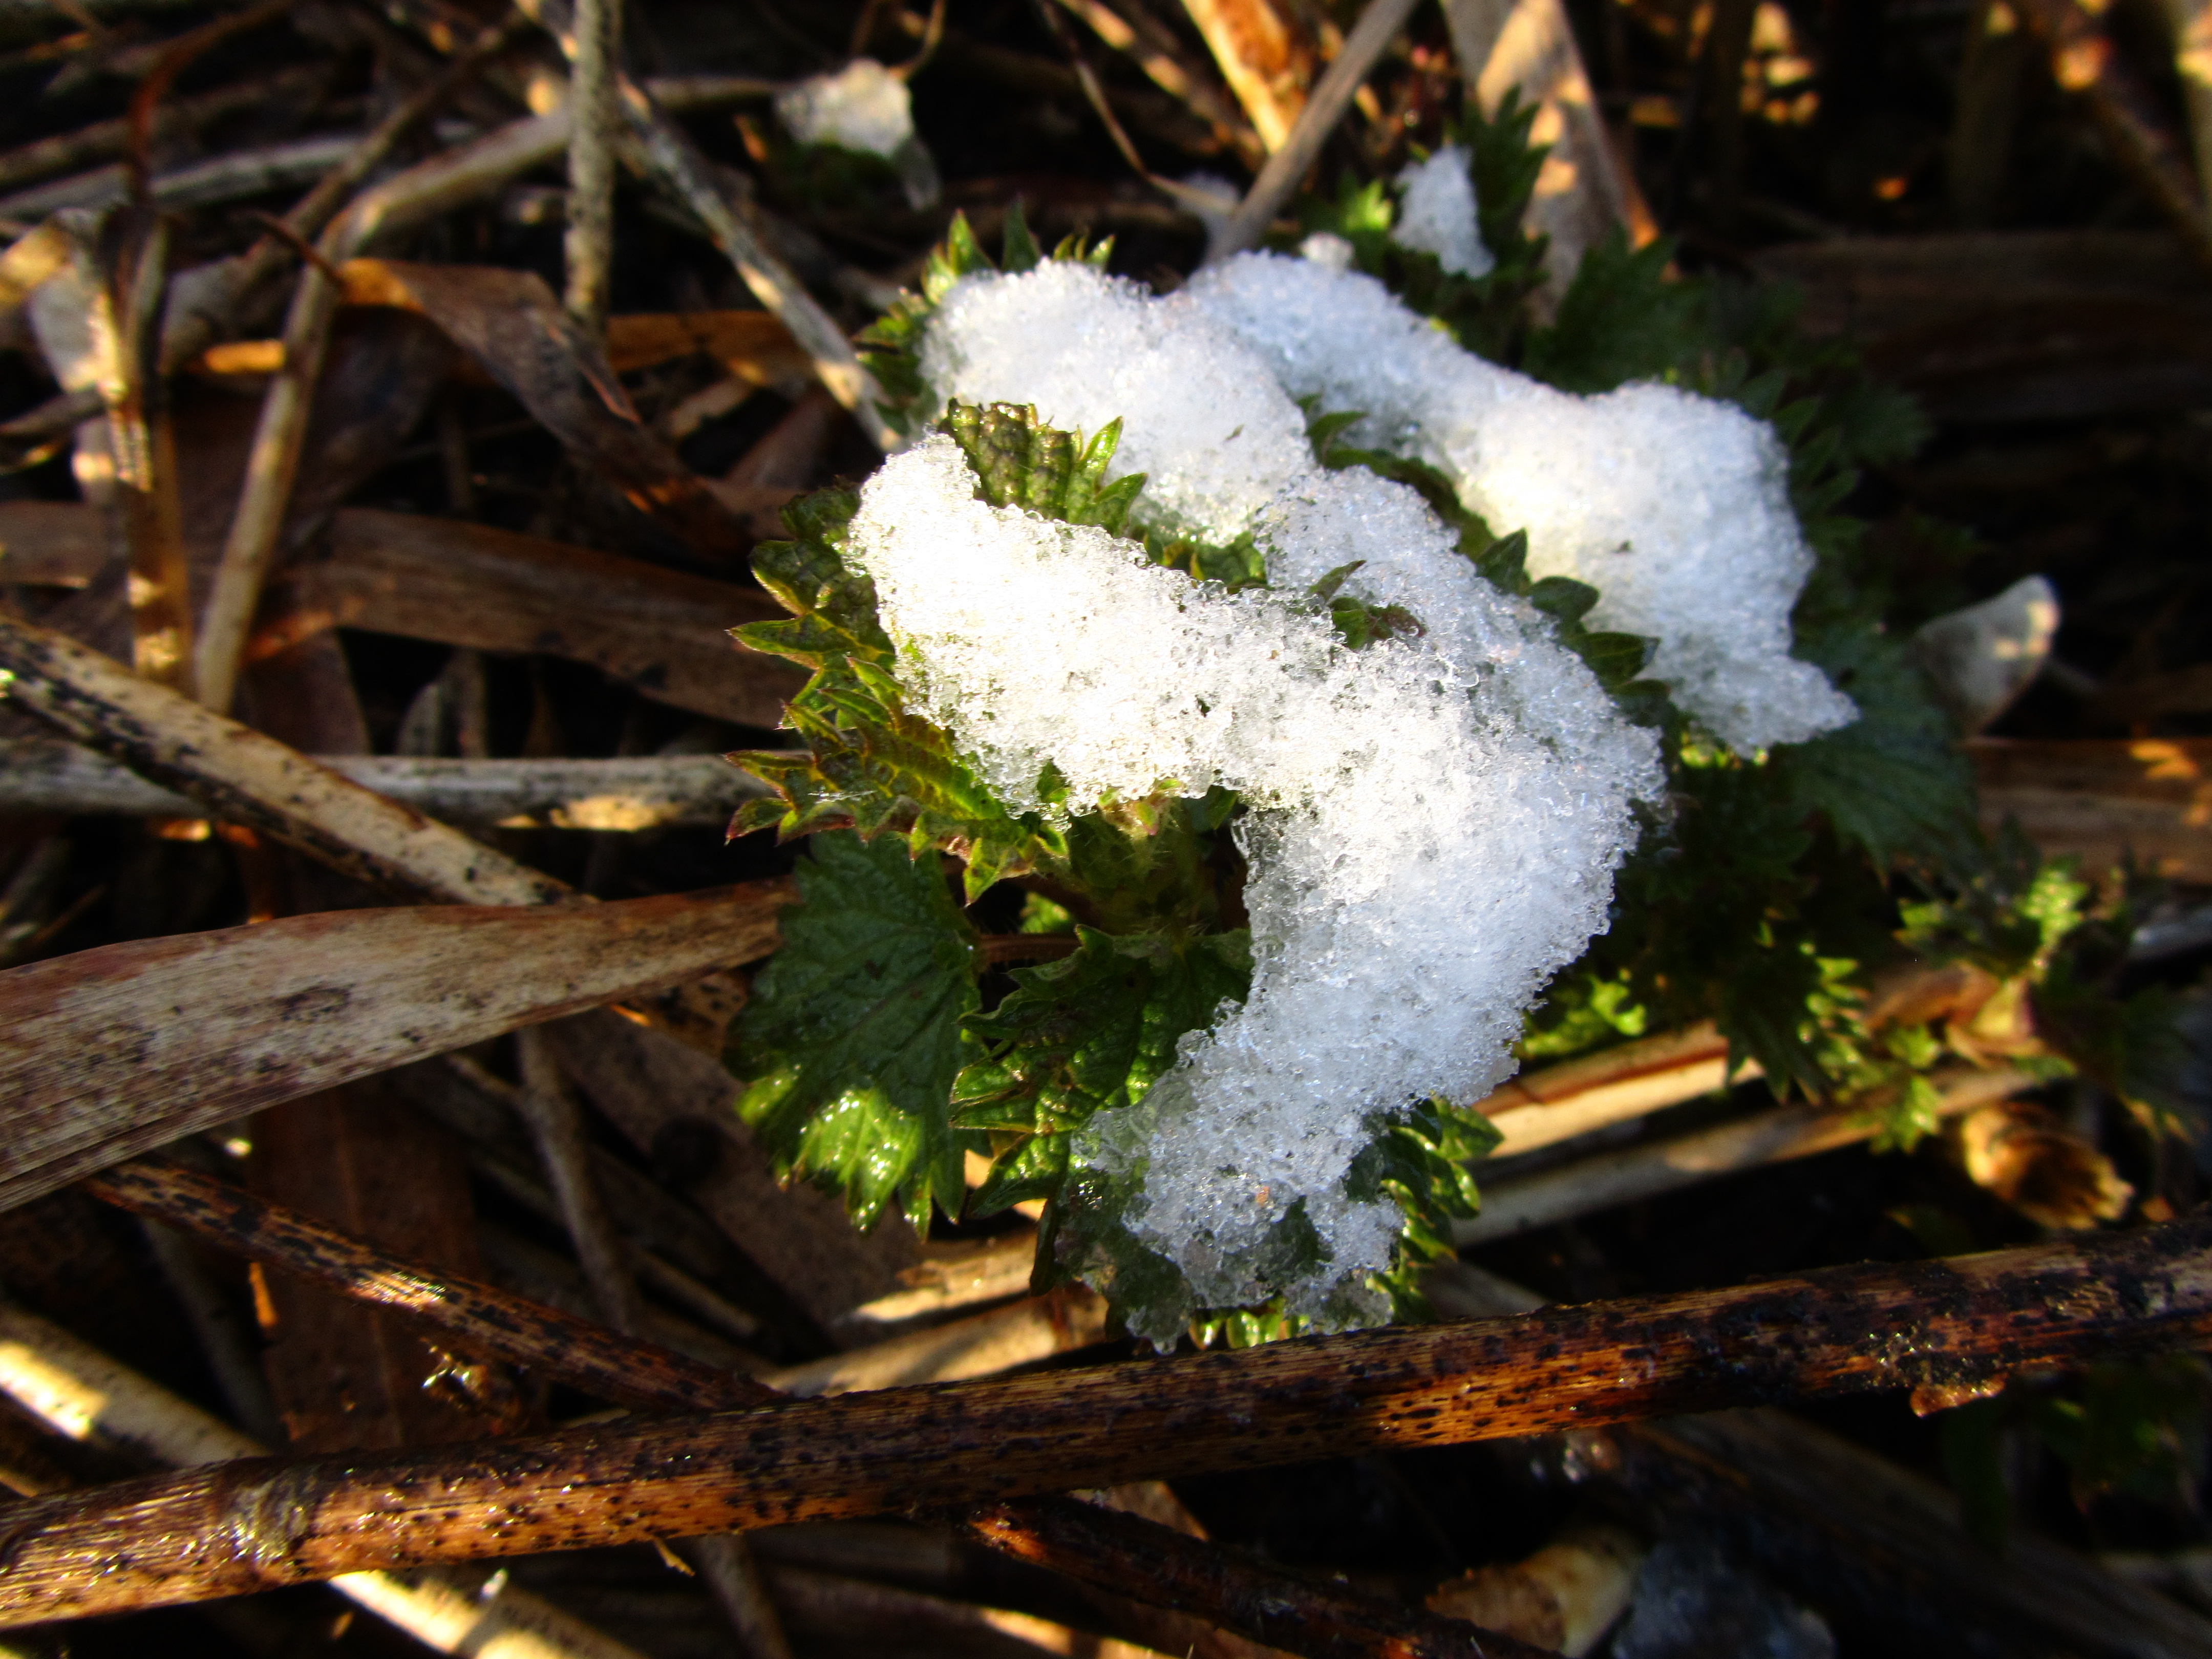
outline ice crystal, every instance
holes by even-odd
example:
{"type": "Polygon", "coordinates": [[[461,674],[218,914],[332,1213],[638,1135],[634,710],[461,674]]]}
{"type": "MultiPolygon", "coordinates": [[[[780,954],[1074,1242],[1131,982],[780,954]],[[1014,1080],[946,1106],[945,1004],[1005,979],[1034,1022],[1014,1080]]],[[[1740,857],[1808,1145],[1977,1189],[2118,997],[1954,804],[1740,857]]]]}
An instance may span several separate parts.
{"type": "Polygon", "coordinates": [[[837,74],[811,77],[775,96],[776,115],[795,141],[804,145],[830,144],[856,152],[894,158],[915,135],[908,84],[873,58],[857,58],[837,74]]]}
{"type": "Polygon", "coordinates": [[[1463,145],[1448,145],[1400,175],[1403,191],[1389,238],[1402,246],[1436,254],[1444,271],[1477,278],[1492,270],[1495,262],[1481,239],[1478,226],[1478,204],[1469,170],[1470,154],[1463,145]]]}

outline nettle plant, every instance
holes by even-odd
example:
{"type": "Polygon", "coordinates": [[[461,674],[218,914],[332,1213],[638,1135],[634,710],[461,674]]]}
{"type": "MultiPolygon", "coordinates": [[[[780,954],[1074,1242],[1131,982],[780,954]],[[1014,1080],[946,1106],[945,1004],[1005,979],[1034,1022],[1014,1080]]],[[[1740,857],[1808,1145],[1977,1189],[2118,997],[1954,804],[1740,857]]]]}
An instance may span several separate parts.
{"type": "Polygon", "coordinates": [[[862,484],[800,501],[755,568],[792,617],[740,633],[813,671],[787,716],[807,752],[733,757],[775,787],[732,826],[811,839],[784,936],[732,1039],[743,1113],[788,1170],[838,1188],[863,1226],[896,1204],[917,1226],[1042,1201],[1036,1286],[1075,1277],[1103,1291],[1143,1338],[1243,1340],[1417,1315],[1414,1275],[1478,1201],[1473,1168],[1496,1136],[1471,1105],[1519,1065],[1710,1016],[1779,1089],[1863,1098],[1898,1146],[1933,1127],[1927,1070],[1947,1054],[1982,1053],[1938,1020],[1871,1033],[1862,1016],[1872,974],[1907,953],[1968,955],[2014,983],[2049,976],[2082,914],[2080,885],[1980,836],[1956,738],[1893,638],[1841,502],[1862,464],[1906,453],[1919,434],[1911,408],[1867,383],[1839,349],[1806,345],[1771,299],[1662,278],[1667,250],[1595,249],[1547,327],[1525,321],[1543,250],[1519,228],[1539,159],[1510,106],[1407,173],[1311,206],[1301,252],[1240,256],[1163,298],[1104,273],[1106,249],[1039,249],[1016,211],[995,264],[958,220],[922,284],[873,330],[874,367],[914,441],[862,484]]]}

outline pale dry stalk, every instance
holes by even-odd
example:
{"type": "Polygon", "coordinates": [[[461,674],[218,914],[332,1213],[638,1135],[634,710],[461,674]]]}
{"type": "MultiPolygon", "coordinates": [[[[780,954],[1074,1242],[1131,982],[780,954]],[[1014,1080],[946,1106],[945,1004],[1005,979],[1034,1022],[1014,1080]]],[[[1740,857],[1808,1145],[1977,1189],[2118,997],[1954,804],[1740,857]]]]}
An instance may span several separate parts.
{"type": "Polygon", "coordinates": [[[1258,246],[1278,211],[1297,188],[1362,84],[1413,9],[1414,0],[1372,0],[1315,88],[1295,124],[1208,250],[1210,263],[1258,246]]]}

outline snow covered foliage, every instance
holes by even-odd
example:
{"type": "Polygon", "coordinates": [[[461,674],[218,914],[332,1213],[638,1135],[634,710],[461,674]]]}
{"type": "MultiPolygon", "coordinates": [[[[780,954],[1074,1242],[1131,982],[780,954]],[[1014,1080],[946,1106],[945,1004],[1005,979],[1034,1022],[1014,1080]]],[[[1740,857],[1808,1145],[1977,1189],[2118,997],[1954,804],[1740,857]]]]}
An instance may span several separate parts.
{"type": "Polygon", "coordinates": [[[1785,455],[1770,430],[1732,406],[1661,385],[1635,385],[1593,398],[1560,393],[1462,350],[1366,276],[1276,255],[1244,255],[1200,274],[1185,291],[1163,299],[1082,264],[1053,260],[1020,275],[975,274],[945,295],[926,332],[922,375],[939,398],[1035,404],[1046,422],[1092,430],[1117,417],[1126,423],[1119,466],[1147,475],[1146,498],[1167,529],[1221,541],[1255,532],[1265,544],[1278,505],[1311,490],[1317,471],[1296,397],[1366,416],[1352,434],[1370,447],[1412,456],[1442,469],[1468,507],[1497,529],[1527,529],[1531,574],[1571,575],[1600,590],[1599,625],[1657,638],[1654,672],[1722,741],[1745,751],[1803,739],[1850,722],[1856,711],[1814,666],[1790,656],[1790,612],[1813,563],[1788,501],[1785,455]]]}
{"type": "MultiPolygon", "coordinates": [[[[1635,839],[1629,801],[1659,790],[1656,742],[1622,720],[1596,678],[1535,610],[1486,583],[1414,492],[1364,472],[1320,475],[1273,383],[1254,378],[1236,405],[1249,436],[1195,468],[1170,465],[1171,497],[1212,529],[1267,511],[1273,590],[1227,591],[1153,563],[1139,542],[985,502],[959,446],[940,435],[890,461],[862,489],[845,556],[871,577],[902,680],[1009,808],[1061,819],[1123,801],[1231,788],[1253,809],[1243,826],[1255,974],[1248,1000],[1182,1042],[1182,1061],[1134,1105],[1097,1115],[1078,1157],[1127,1190],[1129,1231],[1180,1268],[1188,1291],[1131,1310],[1135,1329],[1165,1343],[1198,1307],[1235,1307],[1283,1293],[1291,1312],[1328,1324],[1368,1322],[1388,1310],[1367,1280],[1389,1268],[1404,1216],[1387,1198],[1346,1191],[1353,1162],[1407,1105],[1433,1095],[1475,1099],[1504,1075],[1528,1000],[1602,926],[1612,872],[1635,839]],[[1425,632],[1350,650],[1324,610],[1298,591],[1330,571],[1364,560],[1353,579],[1414,612],[1425,632]],[[1271,468],[1304,486],[1288,498],[1262,487],[1271,468]]],[[[1077,291],[1117,297],[1115,341],[1140,375],[1192,339],[1152,330],[1144,302],[1076,276],[1077,291]]],[[[1085,268],[1057,264],[1039,274],[1064,283],[1085,268]]]]}
{"type": "Polygon", "coordinates": [[[1389,238],[1401,246],[1434,253],[1444,271],[1476,278],[1492,270],[1496,261],[1479,234],[1479,205],[1470,172],[1470,154],[1463,145],[1446,144],[1425,161],[1407,168],[1399,178],[1402,191],[1389,238]]]}
{"type": "Polygon", "coordinates": [[[836,74],[815,76],[777,94],[775,103],[777,117],[796,142],[808,145],[834,145],[848,150],[891,158],[916,137],[908,84],[873,58],[857,58],[836,74]]]}

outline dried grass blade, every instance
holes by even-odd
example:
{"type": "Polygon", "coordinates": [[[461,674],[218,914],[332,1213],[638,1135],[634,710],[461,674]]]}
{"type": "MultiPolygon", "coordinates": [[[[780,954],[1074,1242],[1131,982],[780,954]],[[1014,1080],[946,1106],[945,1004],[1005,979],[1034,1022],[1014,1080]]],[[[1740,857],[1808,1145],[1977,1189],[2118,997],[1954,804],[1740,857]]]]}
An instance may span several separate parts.
{"type": "Polygon", "coordinates": [[[8,1035],[0,1054],[0,1208],[23,1201],[105,1165],[247,1112],[547,1019],[667,988],[773,951],[788,883],[774,881],[713,891],[569,908],[423,907],[331,913],[107,946],[0,973],[0,1016],[8,1035]]]}

